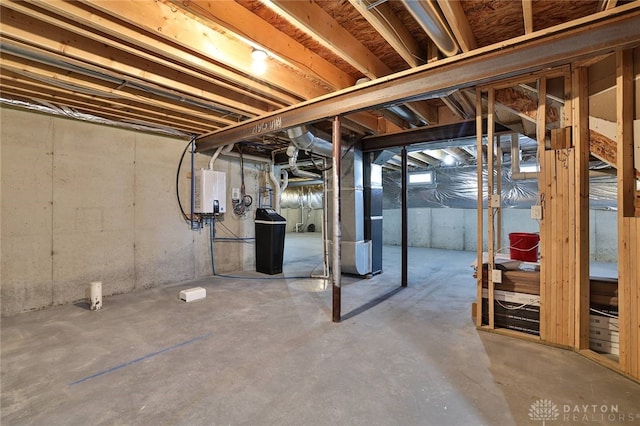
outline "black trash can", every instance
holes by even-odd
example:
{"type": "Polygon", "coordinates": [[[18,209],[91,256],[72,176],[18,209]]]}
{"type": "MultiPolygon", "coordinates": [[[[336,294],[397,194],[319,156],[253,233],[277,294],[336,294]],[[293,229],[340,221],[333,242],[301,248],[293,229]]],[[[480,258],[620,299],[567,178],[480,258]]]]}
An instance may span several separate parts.
{"type": "Polygon", "coordinates": [[[256,210],[255,227],[256,267],[256,271],[272,275],[282,273],[283,263],[284,243],[286,228],[286,219],[278,214],[273,209],[267,208],[259,208],[256,210]]]}

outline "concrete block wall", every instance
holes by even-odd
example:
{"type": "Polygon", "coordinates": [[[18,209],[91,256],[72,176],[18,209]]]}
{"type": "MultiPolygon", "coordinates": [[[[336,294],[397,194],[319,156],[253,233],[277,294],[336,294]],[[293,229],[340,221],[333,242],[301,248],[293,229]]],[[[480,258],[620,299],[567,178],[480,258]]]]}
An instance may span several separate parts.
{"type": "MultiPolygon", "coordinates": [[[[408,210],[409,230],[409,246],[476,251],[477,237],[477,210],[448,208],[412,208],[408,210]]],[[[617,213],[613,211],[590,210],[590,242],[591,260],[605,262],[617,262],[617,213]]],[[[502,253],[509,253],[509,233],[517,232],[538,233],[539,229],[538,222],[530,218],[530,211],[526,209],[503,209],[503,216],[502,253]]],[[[401,209],[385,209],[383,213],[383,238],[384,244],[393,245],[401,245],[401,209]]],[[[484,232],[485,250],[487,237],[487,218],[485,213],[483,228],[484,232]]]]}
{"type": "MultiPolygon", "coordinates": [[[[192,232],[180,216],[175,193],[175,176],[179,157],[188,141],[2,107],[0,111],[1,129],[1,244],[0,305],[3,316],[84,299],[87,284],[95,280],[103,281],[103,296],[145,289],[167,283],[194,279],[211,274],[208,228],[192,232]]],[[[249,244],[231,243],[215,246],[216,268],[218,272],[254,268],[254,246],[249,244]]],[[[253,218],[232,218],[228,212],[222,223],[238,236],[253,236],[253,218]]],[[[227,172],[228,187],[240,184],[239,163],[233,159],[219,159],[213,168],[227,172]]],[[[187,156],[180,181],[184,208],[189,210],[189,160],[187,156]]],[[[245,181],[248,188],[257,190],[258,170],[245,163],[245,181]]],[[[209,158],[197,154],[197,166],[206,167],[209,158]]],[[[218,225],[218,236],[230,234],[218,225]]]]}

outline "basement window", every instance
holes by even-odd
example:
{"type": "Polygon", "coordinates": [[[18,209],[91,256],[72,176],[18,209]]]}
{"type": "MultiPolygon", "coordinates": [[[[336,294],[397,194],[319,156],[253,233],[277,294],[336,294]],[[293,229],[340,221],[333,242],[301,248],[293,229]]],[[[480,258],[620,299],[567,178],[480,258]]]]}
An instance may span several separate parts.
{"type": "Polygon", "coordinates": [[[409,174],[409,178],[408,180],[409,184],[422,184],[429,185],[435,183],[434,171],[424,171],[420,172],[413,172],[409,174]]]}
{"type": "Polygon", "coordinates": [[[530,173],[537,172],[541,171],[538,164],[526,164],[522,163],[524,164],[520,164],[519,172],[525,172],[530,173]]]}

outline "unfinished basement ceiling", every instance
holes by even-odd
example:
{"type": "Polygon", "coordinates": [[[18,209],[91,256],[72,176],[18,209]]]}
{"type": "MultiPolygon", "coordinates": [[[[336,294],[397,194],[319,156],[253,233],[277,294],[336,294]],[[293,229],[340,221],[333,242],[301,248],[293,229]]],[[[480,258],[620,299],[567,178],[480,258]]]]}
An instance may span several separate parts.
{"type": "MultiPolygon", "coordinates": [[[[375,79],[507,40],[621,5],[623,1],[487,0],[468,1],[322,0],[311,1],[253,0],[221,1],[187,0],[124,0],[40,1],[3,1],[0,8],[2,45],[0,90],[3,103],[142,129],[162,131],[186,137],[207,133],[354,85],[359,79],[375,79]],[[257,49],[268,52],[264,74],[254,70],[251,53],[257,49]],[[424,20],[431,13],[437,24],[424,20]]],[[[460,121],[474,117],[474,92],[457,91],[441,98],[408,103],[394,108],[347,115],[343,126],[353,138],[460,121]]],[[[506,126],[526,135],[531,126],[521,101],[538,102],[534,89],[524,87],[497,100],[500,117],[506,126]]],[[[411,167],[439,167],[447,156],[454,156],[460,164],[474,164],[475,148],[471,145],[412,153],[411,167]]],[[[243,152],[265,156],[289,143],[284,135],[274,135],[246,142],[243,152]]],[[[396,167],[392,158],[386,167],[396,167]]]]}

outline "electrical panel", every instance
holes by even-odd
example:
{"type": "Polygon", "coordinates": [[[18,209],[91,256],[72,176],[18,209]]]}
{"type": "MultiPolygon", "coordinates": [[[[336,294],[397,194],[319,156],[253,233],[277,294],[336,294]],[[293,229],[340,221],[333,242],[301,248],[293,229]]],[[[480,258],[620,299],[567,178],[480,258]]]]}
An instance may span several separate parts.
{"type": "Polygon", "coordinates": [[[204,169],[195,170],[194,183],[195,188],[194,195],[194,213],[213,214],[221,214],[226,212],[226,176],[224,172],[204,169]]]}

